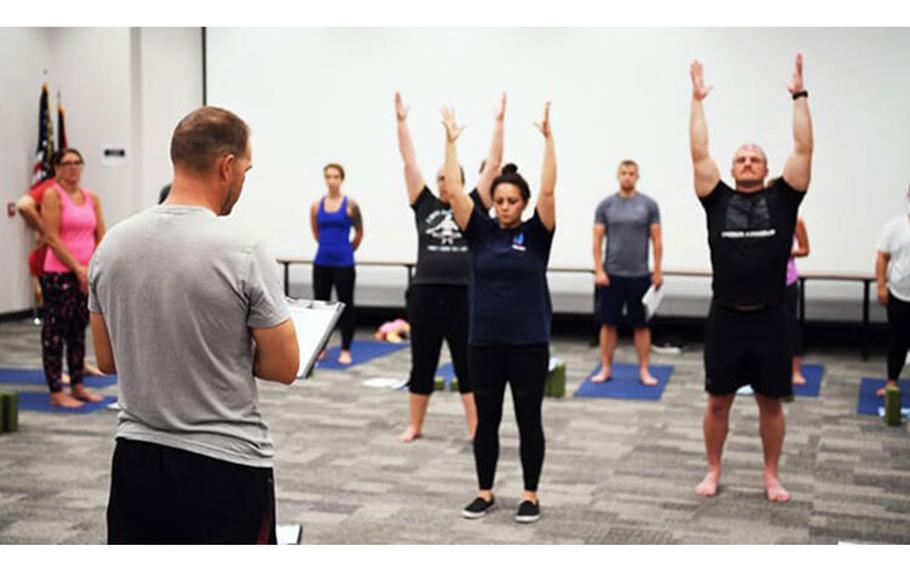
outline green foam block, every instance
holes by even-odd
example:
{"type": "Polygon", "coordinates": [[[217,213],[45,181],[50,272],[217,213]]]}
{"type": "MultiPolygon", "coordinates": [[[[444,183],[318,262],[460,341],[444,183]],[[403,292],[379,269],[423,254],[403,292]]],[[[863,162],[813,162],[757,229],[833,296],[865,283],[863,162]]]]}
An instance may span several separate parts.
{"type": "Polygon", "coordinates": [[[443,377],[438,377],[438,375],[435,379],[434,388],[434,390],[439,391],[444,391],[445,389],[445,381],[443,377]]]}
{"type": "Polygon", "coordinates": [[[556,361],[549,371],[546,378],[544,394],[548,397],[561,398],[565,396],[566,390],[566,364],[562,361],[556,361]]]}
{"type": "Polygon", "coordinates": [[[0,431],[5,432],[14,432],[18,430],[18,395],[14,393],[0,391],[0,431]]]}
{"type": "Polygon", "coordinates": [[[898,387],[890,385],[885,388],[885,420],[888,426],[900,426],[902,418],[901,415],[901,393],[898,387]]]}

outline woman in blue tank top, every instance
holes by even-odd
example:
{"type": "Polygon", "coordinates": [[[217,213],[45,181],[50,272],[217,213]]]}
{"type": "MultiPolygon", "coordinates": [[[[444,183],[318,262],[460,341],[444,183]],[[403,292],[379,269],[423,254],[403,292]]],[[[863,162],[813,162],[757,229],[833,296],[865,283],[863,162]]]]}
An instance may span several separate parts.
{"type": "Polygon", "coordinates": [[[359,247],[363,237],[363,223],[358,203],[342,194],[341,188],[345,175],[343,166],[331,162],[323,168],[328,193],[310,206],[311,227],[318,246],[313,266],[313,286],[315,299],[329,301],[334,286],[338,301],[344,302],[345,308],[339,323],[342,333],[342,343],[338,363],[346,365],[352,363],[351,346],[355,327],[354,310],[354,295],[355,273],[354,251],[359,247]],[[350,236],[352,227],[354,231],[353,241],[350,236]]]}

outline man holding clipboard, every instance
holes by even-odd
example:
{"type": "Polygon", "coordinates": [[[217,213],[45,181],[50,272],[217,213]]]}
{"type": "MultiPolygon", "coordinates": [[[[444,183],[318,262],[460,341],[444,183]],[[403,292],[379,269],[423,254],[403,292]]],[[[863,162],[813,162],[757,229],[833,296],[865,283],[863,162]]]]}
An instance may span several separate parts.
{"type": "Polygon", "coordinates": [[[258,407],[256,378],[291,385],[300,372],[298,343],[274,259],[261,240],[245,235],[224,223],[219,217],[228,215],[239,198],[252,159],[248,126],[233,113],[216,107],[203,107],[187,115],[176,127],[170,146],[175,175],[170,195],[162,205],[147,209],[115,226],[97,249],[89,268],[91,327],[99,367],[105,372],[119,374],[120,405],[107,514],[109,543],[174,544],[276,543],[272,437],[258,407]]]}

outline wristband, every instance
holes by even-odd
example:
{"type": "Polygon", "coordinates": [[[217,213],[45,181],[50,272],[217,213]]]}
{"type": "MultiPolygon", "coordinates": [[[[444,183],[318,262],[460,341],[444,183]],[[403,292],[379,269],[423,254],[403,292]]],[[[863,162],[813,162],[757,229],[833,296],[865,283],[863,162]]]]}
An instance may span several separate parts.
{"type": "Polygon", "coordinates": [[[791,94],[794,101],[802,97],[804,97],[808,98],[808,91],[804,90],[791,94]]]}

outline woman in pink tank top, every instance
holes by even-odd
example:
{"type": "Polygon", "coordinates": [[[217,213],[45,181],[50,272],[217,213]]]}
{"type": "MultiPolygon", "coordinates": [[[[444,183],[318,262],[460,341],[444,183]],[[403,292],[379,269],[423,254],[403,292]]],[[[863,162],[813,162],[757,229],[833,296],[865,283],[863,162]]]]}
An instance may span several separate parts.
{"type": "Polygon", "coordinates": [[[83,402],[99,402],[103,397],[84,388],[83,382],[85,331],[89,319],[87,301],[88,284],[87,267],[94,251],[104,234],[105,228],[100,202],[96,194],[80,186],[84,162],[81,154],[75,149],[67,148],[54,155],[54,164],[58,173],[57,184],[47,190],[43,198],[41,212],[48,249],[41,278],[45,314],[42,332],[42,358],[52,405],[70,408],[82,406],[83,402]],[[62,361],[65,344],[72,397],[63,392],[62,361]]]}
{"type": "Polygon", "coordinates": [[[806,382],[801,372],[801,356],[802,346],[798,315],[799,287],[799,276],[796,266],[795,258],[809,256],[809,241],[805,225],[802,218],[798,217],[792,244],[791,255],[787,266],[786,285],[787,285],[785,298],[787,303],[790,316],[790,332],[793,348],[792,373],[792,381],[794,385],[802,385],[806,382]]]}

